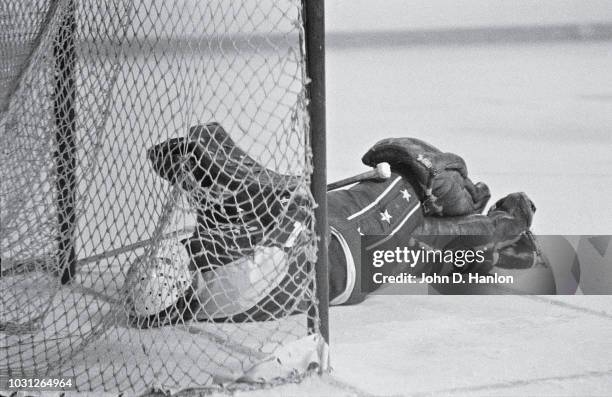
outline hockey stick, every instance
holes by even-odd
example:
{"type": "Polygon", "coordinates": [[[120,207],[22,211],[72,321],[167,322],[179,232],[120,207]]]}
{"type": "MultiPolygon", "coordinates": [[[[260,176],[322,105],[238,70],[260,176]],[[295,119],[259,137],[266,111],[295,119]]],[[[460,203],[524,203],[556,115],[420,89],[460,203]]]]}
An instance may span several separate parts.
{"type": "Polygon", "coordinates": [[[331,183],[327,185],[327,191],[333,190],[355,183],[367,180],[377,180],[382,181],[390,178],[391,174],[390,164],[386,162],[383,162],[376,165],[376,168],[358,175],[343,179],[339,181],[331,183]]]}

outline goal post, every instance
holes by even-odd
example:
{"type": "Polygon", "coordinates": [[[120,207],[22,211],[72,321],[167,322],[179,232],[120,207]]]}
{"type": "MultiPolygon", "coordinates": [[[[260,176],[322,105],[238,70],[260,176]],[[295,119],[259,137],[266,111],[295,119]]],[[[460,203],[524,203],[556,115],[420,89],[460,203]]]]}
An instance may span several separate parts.
{"type": "MultiPolygon", "coordinates": [[[[76,184],[75,133],[75,102],[76,90],[74,70],[76,63],[75,33],[76,29],[76,21],[74,0],[70,0],[61,18],[53,52],[55,60],[55,81],[53,109],[56,129],[55,138],[56,149],[54,153],[57,174],[56,185],[57,198],[58,248],[57,258],[58,266],[58,271],[62,285],[70,282],[76,270],[76,257],[74,235],[76,224],[74,204],[76,184]]],[[[55,6],[59,2],[55,1],[55,6]]]]}
{"type": "Polygon", "coordinates": [[[210,390],[248,388],[291,381],[326,369],[329,337],[325,148],[324,0],[180,0],[172,3],[164,0],[5,0],[0,7],[0,254],[0,341],[4,350],[0,363],[0,392],[5,391],[9,377],[72,378],[69,390],[137,394],[149,391],[175,392],[184,389],[210,390]]]}
{"type": "MultiPolygon", "coordinates": [[[[306,66],[310,80],[307,90],[309,99],[308,110],[310,117],[310,132],[313,155],[312,192],[318,206],[315,210],[315,218],[317,222],[317,235],[321,236],[317,244],[316,280],[317,290],[317,297],[319,302],[318,315],[320,322],[320,331],[325,341],[329,342],[329,325],[328,314],[329,302],[328,257],[326,235],[327,219],[326,137],[326,113],[325,106],[326,102],[325,85],[325,35],[324,0],[303,0],[306,50],[306,66]]],[[[313,320],[317,317],[314,309],[309,318],[309,328],[312,332],[316,326],[313,320]]]]}

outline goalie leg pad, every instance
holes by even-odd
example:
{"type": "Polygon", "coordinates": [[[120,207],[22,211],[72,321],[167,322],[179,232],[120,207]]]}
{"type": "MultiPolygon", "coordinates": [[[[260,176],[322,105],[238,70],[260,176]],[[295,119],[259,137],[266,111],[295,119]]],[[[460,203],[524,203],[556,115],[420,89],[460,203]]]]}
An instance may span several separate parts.
{"type": "Polygon", "coordinates": [[[215,222],[231,223],[236,222],[251,222],[262,227],[267,227],[284,208],[283,202],[290,196],[294,196],[301,182],[297,177],[278,173],[264,166],[239,147],[221,125],[215,122],[202,125],[197,125],[190,128],[188,137],[173,138],[160,143],[148,149],[148,156],[154,170],[159,176],[173,184],[179,186],[196,201],[201,201],[202,196],[211,199],[216,196],[215,201],[202,206],[198,215],[204,222],[211,220],[215,222]]]}
{"type": "Polygon", "coordinates": [[[245,312],[254,307],[280,285],[289,272],[289,264],[287,252],[278,247],[272,247],[258,246],[252,256],[246,256],[225,265],[206,272],[198,272],[195,284],[195,293],[193,299],[197,307],[196,319],[204,320],[211,320],[227,318],[245,312]]]}

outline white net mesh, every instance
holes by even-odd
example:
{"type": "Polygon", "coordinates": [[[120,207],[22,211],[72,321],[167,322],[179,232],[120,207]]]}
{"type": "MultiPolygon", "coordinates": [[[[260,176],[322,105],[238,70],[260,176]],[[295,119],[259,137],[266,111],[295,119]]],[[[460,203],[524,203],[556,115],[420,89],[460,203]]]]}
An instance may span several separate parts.
{"type": "Polygon", "coordinates": [[[1,261],[0,376],[18,376],[25,374],[75,376],[78,390],[141,391],[154,387],[180,389],[234,383],[276,350],[307,335],[306,316],[317,322],[313,282],[316,238],[313,227],[314,201],[309,193],[311,162],[308,132],[301,0],[230,1],[30,0],[0,0],[0,243],[1,261]]]}

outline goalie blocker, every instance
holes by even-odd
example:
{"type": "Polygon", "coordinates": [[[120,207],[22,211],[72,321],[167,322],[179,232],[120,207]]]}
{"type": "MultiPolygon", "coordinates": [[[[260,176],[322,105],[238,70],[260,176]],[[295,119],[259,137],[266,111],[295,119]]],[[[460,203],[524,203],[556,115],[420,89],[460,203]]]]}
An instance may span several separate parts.
{"type": "MultiPolygon", "coordinates": [[[[182,275],[187,268],[193,276],[190,284],[168,289],[172,294],[150,288],[133,288],[133,284],[148,285],[160,284],[157,268],[153,265],[146,271],[132,271],[127,283],[130,297],[127,301],[132,322],[139,327],[157,326],[195,319],[201,321],[265,321],[294,312],[303,312],[307,305],[304,292],[309,287],[306,266],[309,260],[305,252],[290,252],[300,246],[296,241],[308,237],[307,199],[294,189],[297,184],[294,177],[277,173],[264,167],[239,148],[218,123],[192,127],[188,138],[176,138],[163,142],[148,150],[149,157],[158,175],[181,188],[195,206],[198,222],[197,231],[181,243],[188,255],[174,255],[172,259],[175,275],[182,275]],[[133,303],[147,299],[148,310],[133,303]]],[[[463,267],[460,271],[486,274],[501,269],[505,272],[515,272],[519,280],[529,277],[526,270],[536,270],[538,282],[526,282],[520,292],[546,294],[554,293],[554,281],[549,266],[537,250],[529,231],[535,207],[524,193],[513,194],[497,202],[487,215],[480,215],[489,197],[488,188],[483,183],[474,184],[468,179],[465,164],[459,156],[443,153],[423,142],[409,137],[378,142],[363,158],[365,164],[388,162],[393,171],[389,179],[382,181],[362,181],[346,189],[328,192],[329,234],[329,277],[330,305],[353,304],[363,301],[367,294],[360,289],[361,265],[360,239],[362,235],[379,235],[386,246],[420,242],[441,249],[453,244],[446,236],[469,234],[491,236],[474,244],[489,244],[498,251],[496,256],[478,269],[463,267]]],[[[426,269],[417,266],[414,271],[450,272],[459,270],[437,266],[426,269]]],[[[170,260],[157,257],[153,261],[166,263],[170,260]]],[[[462,293],[446,290],[440,286],[441,293],[462,293]]],[[[166,266],[166,276],[175,279],[166,266]]]]}

